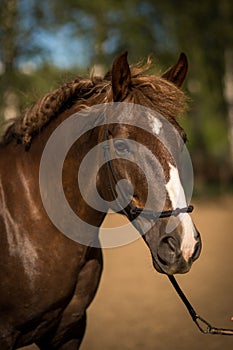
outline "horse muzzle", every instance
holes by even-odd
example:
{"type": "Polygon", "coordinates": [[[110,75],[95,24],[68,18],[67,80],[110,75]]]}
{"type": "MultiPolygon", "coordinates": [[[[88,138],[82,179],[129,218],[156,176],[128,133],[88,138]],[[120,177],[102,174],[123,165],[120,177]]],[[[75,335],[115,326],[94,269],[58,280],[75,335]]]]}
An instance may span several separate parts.
{"type": "Polygon", "coordinates": [[[199,233],[197,231],[196,243],[192,253],[188,258],[183,253],[181,249],[181,242],[180,237],[176,234],[168,235],[164,236],[159,240],[156,253],[152,255],[153,260],[153,264],[155,268],[158,272],[163,273],[170,275],[179,273],[180,274],[187,273],[190,269],[194,261],[199,257],[201,250],[201,241],[199,233]]]}

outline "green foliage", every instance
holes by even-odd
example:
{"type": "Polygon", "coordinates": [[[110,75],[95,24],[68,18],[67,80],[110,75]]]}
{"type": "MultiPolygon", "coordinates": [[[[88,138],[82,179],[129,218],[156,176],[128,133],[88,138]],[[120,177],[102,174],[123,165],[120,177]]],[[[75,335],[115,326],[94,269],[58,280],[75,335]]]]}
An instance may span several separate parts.
{"type": "MultiPolygon", "coordinates": [[[[191,149],[195,159],[199,159],[195,165],[202,177],[208,178],[207,170],[198,164],[205,163],[205,159],[211,159],[211,164],[215,163],[219,166],[226,167],[229,155],[227,116],[227,102],[224,95],[225,59],[225,51],[233,48],[233,2],[229,0],[209,0],[201,1],[179,0],[175,1],[169,0],[99,0],[90,2],[82,0],[53,1],[1,0],[0,35],[0,61],[5,69],[0,80],[0,108],[4,111],[5,96],[7,91],[14,91],[19,97],[19,106],[29,103],[28,96],[33,98],[54,88],[63,77],[68,77],[70,73],[65,70],[53,66],[52,53],[48,46],[43,44],[49,36],[55,36],[62,31],[72,45],[79,43],[85,53],[81,72],[76,66],[69,69],[76,74],[86,72],[92,64],[99,64],[108,69],[114,57],[126,48],[129,52],[130,62],[136,62],[150,55],[155,56],[155,62],[165,69],[174,62],[181,51],[185,52],[189,59],[190,68],[185,88],[192,101],[190,113],[183,125],[188,129],[191,149]],[[33,63],[34,68],[29,74],[24,72],[29,62],[33,63]]],[[[77,56],[82,55],[77,51],[77,56]]]]}

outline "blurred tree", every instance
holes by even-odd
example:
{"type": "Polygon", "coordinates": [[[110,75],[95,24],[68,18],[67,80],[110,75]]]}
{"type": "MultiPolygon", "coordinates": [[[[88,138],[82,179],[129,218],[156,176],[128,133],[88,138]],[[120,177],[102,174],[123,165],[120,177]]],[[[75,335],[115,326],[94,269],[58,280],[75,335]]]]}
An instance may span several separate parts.
{"type": "Polygon", "coordinates": [[[18,103],[14,96],[17,90],[30,90],[31,86],[41,86],[50,88],[50,73],[53,78],[55,71],[50,64],[43,64],[44,61],[52,62],[51,50],[49,48],[48,38],[54,37],[62,30],[68,41],[72,43],[78,42],[85,46],[84,65],[90,66],[95,63],[100,68],[106,70],[115,55],[126,49],[130,52],[130,62],[136,62],[150,54],[156,54],[165,69],[175,60],[180,51],[186,51],[190,62],[190,69],[186,86],[194,102],[187,126],[190,130],[192,151],[197,172],[204,178],[224,178],[228,176],[229,161],[230,153],[233,161],[232,71],[233,33],[233,2],[229,0],[209,0],[201,1],[179,0],[175,1],[167,0],[101,0],[89,2],[82,0],[51,1],[1,0],[0,33],[0,60],[2,72],[0,83],[0,92],[5,104],[5,108],[18,103]],[[38,70],[40,62],[40,70],[32,72],[26,63],[31,57],[38,70]],[[47,80],[42,84],[43,70],[46,74],[47,80]],[[229,143],[225,142],[229,134],[229,143]]]}
{"type": "MultiPolygon", "coordinates": [[[[37,44],[35,38],[35,30],[31,29],[36,27],[36,17],[33,16],[33,5],[24,0],[1,0],[0,29],[0,59],[1,69],[0,92],[0,100],[1,114],[3,114],[6,119],[16,117],[19,113],[20,104],[18,91],[25,88],[25,82],[22,78],[22,72],[24,71],[28,73],[30,68],[26,66],[26,59],[35,55],[42,54],[42,51],[37,44]],[[24,16],[26,9],[27,17],[24,16]],[[21,70],[18,69],[21,65],[21,70]]],[[[24,80],[28,82],[28,78],[24,80]]]]}
{"type": "Polygon", "coordinates": [[[169,0],[158,1],[152,0],[101,0],[91,3],[80,0],[67,0],[65,8],[62,1],[58,0],[50,6],[58,25],[72,25],[74,35],[84,35],[89,40],[91,61],[102,65],[110,62],[115,54],[126,49],[130,52],[130,58],[133,62],[152,53],[157,53],[164,65],[173,60],[180,50],[187,52],[190,63],[190,70],[187,87],[196,104],[192,109],[188,125],[191,135],[191,144],[196,171],[199,175],[200,182],[205,179],[212,180],[221,177],[223,181],[229,176],[230,158],[233,154],[233,128],[231,100],[229,92],[231,88],[229,84],[232,69],[231,56],[233,41],[233,2],[229,0],[205,0],[205,2],[184,0],[173,1],[169,0]],[[227,144],[227,133],[228,135],[229,144],[227,144]]]}
{"type": "Polygon", "coordinates": [[[1,68],[4,73],[2,77],[1,82],[4,87],[4,93],[2,90],[3,95],[4,113],[7,118],[9,116],[16,117],[17,112],[18,102],[17,96],[14,92],[14,72],[15,60],[17,56],[17,52],[16,37],[17,30],[15,24],[17,17],[17,0],[10,0],[8,1],[3,1],[0,20],[1,27],[0,32],[0,44],[1,64],[1,68]],[[4,78],[7,77],[7,79],[4,78]]]}
{"type": "Polygon", "coordinates": [[[209,180],[219,178],[225,181],[227,176],[229,181],[232,176],[232,167],[230,170],[230,163],[233,164],[233,145],[232,86],[230,82],[232,79],[233,61],[231,57],[233,46],[233,3],[229,0],[224,0],[220,2],[216,0],[205,0],[204,2],[196,1],[178,0],[174,2],[167,0],[161,2],[157,2],[156,6],[162,14],[163,24],[169,32],[175,47],[179,47],[187,52],[190,63],[189,77],[187,87],[194,101],[195,106],[191,111],[191,117],[189,120],[189,126],[191,130],[194,159],[195,167],[201,177],[209,180]],[[227,133],[229,143],[227,143],[227,133]]]}
{"type": "Polygon", "coordinates": [[[50,12],[53,13],[54,23],[55,26],[68,26],[74,38],[85,37],[89,44],[89,63],[108,64],[112,61],[113,57],[116,53],[126,49],[130,52],[132,59],[142,57],[148,53],[148,47],[153,53],[155,45],[155,31],[151,29],[152,16],[148,22],[150,5],[145,4],[140,0],[117,0],[100,0],[93,2],[88,2],[81,0],[68,0],[64,8],[64,1],[58,0],[50,3],[50,12]]]}

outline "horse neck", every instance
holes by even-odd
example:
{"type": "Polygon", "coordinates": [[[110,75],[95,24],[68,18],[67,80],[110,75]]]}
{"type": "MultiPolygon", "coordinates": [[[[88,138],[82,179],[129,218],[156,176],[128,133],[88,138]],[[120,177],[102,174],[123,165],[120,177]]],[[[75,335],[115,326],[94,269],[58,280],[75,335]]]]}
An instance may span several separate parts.
{"type": "Polygon", "coordinates": [[[78,173],[83,159],[94,146],[95,148],[97,141],[98,133],[93,131],[87,133],[81,137],[81,140],[76,142],[71,148],[64,162],[63,173],[63,188],[69,203],[74,212],[83,220],[94,226],[100,226],[106,214],[94,209],[95,205],[98,207],[98,199],[96,195],[96,177],[98,169],[97,159],[93,159],[92,162],[88,163],[88,170],[84,172],[83,178],[84,182],[78,178],[78,173]],[[87,204],[87,198],[91,199],[91,203],[87,204]],[[84,193],[86,196],[85,200],[83,197],[84,193]]]}
{"type": "MultiPolygon", "coordinates": [[[[82,195],[79,185],[78,173],[80,165],[82,161],[89,151],[97,145],[101,137],[99,128],[96,128],[81,135],[77,141],[71,143],[71,146],[65,158],[62,170],[62,184],[65,195],[68,202],[73,211],[84,221],[88,221],[89,224],[99,227],[101,224],[105,216],[105,212],[101,212],[97,210],[93,209],[92,205],[88,205],[82,195]]],[[[49,138],[60,124],[78,111],[78,108],[67,111],[54,120],[42,131],[41,135],[39,135],[33,140],[32,149],[42,155],[45,146],[49,138]]],[[[98,159],[94,158],[88,165],[88,170],[85,174],[85,183],[82,189],[91,199],[92,203],[94,202],[98,205],[98,200],[95,189],[98,164],[98,159]]],[[[62,147],[63,143],[69,142],[69,130],[60,141],[62,147]]],[[[79,129],[79,121],[77,118],[77,125],[79,129]]]]}
{"type": "MultiPolygon", "coordinates": [[[[78,184],[78,170],[82,160],[88,152],[90,150],[98,143],[99,133],[97,129],[86,133],[76,142],[72,146],[66,156],[62,172],[63,188],[66,198],[74,212],[85,221],[89,218],[87,222],[99,228],[105,216],[105,212],[99,212],[86,203],[81,194],[78,184]]],[[[32,193],[38,193],[40,164],[41,159],[46,145],[50,137],[58,126],[72,114],[78,111],[76,109],[71,111],[66,111],[53,120],[37,135],[33,138],[30,149],[26,151],[23,145],[9,144],[7,147],[8,151],[3,153],[10,155],[11,159],[15,159],[12,163],[13,170],[11,172],[20,178],[20,175],[23,175],[33,189],[32,193]]],[[[97,163],[93,161],[93,164],[90,164],[89,170],[85,177],[85,192],[91,196],[92,200],[96,201],[93,189],[96,183],[96,173],[95,168],[97,163]]],[[[62,146],[66,135],[64,135],[64,139],[60,140],[62,146]]]]}

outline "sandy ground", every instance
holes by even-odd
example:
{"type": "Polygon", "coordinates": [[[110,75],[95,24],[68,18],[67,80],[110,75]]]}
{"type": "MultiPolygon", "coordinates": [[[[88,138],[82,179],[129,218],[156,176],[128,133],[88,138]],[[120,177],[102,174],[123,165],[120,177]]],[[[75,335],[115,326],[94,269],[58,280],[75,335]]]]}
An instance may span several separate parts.
{"type": "MultiPolygon", "coordinates": [[[[148,249],[142,240],[138,240],[126,246],[104,250],[104,270],[100,286],[97,295],[88,310],[88,324],[81,350],[166,350],[170,349],[183,350],[233,350],[233,337],[214,336],[201,334],[193,323],[185,308],[170,284],[167,277],[159,274],[153,270],[148,249]]],[[[233,322],[229,320],[233,314],[233,212],[233,198],[215,199],[207,201],[195,202],[195,210],[192,216],[202,236],[203,248],[201,256],[188,274],[176,277],[198,313],[208,320],[215,326],[233,328],[233,322]]],[[[122,218],[113,214],[105,221],[105,226],[120,225],[122,218]]],[[[22,349],[33,350],[38,348],[33,345],[22,349]]]]}

